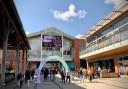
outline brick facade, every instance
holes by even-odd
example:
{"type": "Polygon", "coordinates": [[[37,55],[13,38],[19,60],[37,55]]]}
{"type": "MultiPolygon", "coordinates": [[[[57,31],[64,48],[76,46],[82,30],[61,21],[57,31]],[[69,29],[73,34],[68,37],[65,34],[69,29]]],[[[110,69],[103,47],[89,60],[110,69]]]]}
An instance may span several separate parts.
{"type": "Polygon", "coordinates": [[[85,45],[85,39],[75,39],[74,42],[74,62],[76,66],[77,69],[80,69],[80,60],[79,55],[80,45],[81,47],[84,43],[85,45]]]}

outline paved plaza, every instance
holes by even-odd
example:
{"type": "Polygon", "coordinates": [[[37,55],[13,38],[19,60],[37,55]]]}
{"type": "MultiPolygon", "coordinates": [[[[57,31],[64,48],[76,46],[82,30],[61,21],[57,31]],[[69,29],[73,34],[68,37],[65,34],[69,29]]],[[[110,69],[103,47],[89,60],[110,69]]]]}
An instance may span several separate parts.
{"type": "MultiPolygon", "coordinates": [[[[75,78],[75,80],[72,80],[71,83],[68,83],[68,82],[64,84],[65,83],[62,83],[60,78],[59,77],[58,75],[56,78],[56,80],[52,81],[51,80],[43,81],[43,80],[42,78],[42,82],[39,84],[34,83],[34,81],[30,83],[30,86],[31,87],[27,88],[27,84],[26,86],[25,82],[21,89],[99,89],[103,88],[101,89],[128,89],[128,77],[114,78],[105,78],[95,79],[91,81],[93,82],[89,82],[87,79],[84,83],[82,82],[80,82],[78,78],[75,78]]],[[[7,89],[20,89],[17,85],[16,81],[14,81],[6,87],[4,88],[7,89]]]]}

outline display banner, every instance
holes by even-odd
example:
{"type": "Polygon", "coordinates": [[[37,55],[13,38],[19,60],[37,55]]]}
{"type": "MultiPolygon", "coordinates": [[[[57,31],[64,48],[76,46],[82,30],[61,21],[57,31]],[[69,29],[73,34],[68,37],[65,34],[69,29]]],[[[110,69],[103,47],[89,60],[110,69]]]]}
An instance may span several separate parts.
{"type": "Polygon", "coordinates": [[[47,35],[43,35],[42,38],[42,47],[62,47],[62,36],[55,36],[47,35]]]}

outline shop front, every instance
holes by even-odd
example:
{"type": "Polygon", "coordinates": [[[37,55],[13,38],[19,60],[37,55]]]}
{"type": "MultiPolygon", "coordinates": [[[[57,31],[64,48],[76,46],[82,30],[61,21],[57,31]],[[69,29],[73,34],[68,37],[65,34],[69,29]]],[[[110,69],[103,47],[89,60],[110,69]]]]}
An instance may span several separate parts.
{"type": "Polygon", "coordinates": [[[119,74],[122,75],[128,75],[128,56],[124,56],[120,57],[118,62],[119,64],[119,74]]]}
{"type": "Polygon", "coordinates": [[[102,59],[104,60],[99,60],[91,62],[89,62],[89,67],[92,68],[93,66],[94,70],[95,77],[108,78],[114,77],[118,77],[118,73],[115,72],[115,60],[113,59],[102,59]]]}
{"type": "Polygon", "coordinates": [[[16,70],[16,62],[14,61],[6,61],[6,65],[5,76],[5,83],[9,82],[14,79],[15,79],[15,76],[16,72],[15,74],[16,70]]]}

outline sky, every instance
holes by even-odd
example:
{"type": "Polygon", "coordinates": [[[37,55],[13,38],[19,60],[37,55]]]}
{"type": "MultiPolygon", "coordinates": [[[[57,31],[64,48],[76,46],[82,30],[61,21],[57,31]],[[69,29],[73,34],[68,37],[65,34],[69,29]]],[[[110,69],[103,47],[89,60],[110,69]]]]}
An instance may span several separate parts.
{"type": "Polygon", "coordinates": [[[123,1],[124,0],[14,0],[17,9],[22,23],[26,33],[32,33],[37,32],[44,29],[51,27],[55,27],[64,32],[72,36],[74,36],[78,37],[83,34],[89,31],[90,28],[95,25],[101,20],[117,6],[118,6],[119,3],[123,1]]]}

